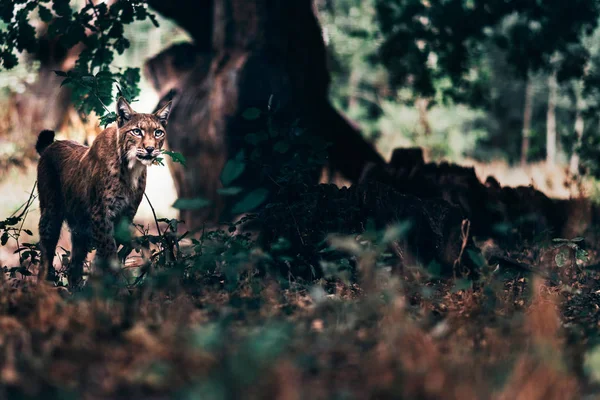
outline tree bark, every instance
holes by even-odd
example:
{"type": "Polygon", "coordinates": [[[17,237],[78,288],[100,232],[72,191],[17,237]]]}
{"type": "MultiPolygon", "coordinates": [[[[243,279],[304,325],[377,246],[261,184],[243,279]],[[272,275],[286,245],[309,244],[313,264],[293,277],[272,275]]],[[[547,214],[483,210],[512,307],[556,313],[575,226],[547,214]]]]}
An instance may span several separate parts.
{"type": "Polygon", "coordinates": [[[523,118],[522,142],[521,147],[521,166],[525,166],[527,162],[528,155],[530,143],[530,132],[532,113],[533,91],[533,86],[530,78],[528,78],[526,82],[525,91],[525,98],[523,118]]]}
{"type": "Polygon", "coordinates": [[[351,71],[349,79],[349,88],[350,92],[348,95],[348,111],[350,115],[355,115],[358,110],[359,104],[357,93],[358,94],[361,75],[359,71],[356,68],[351,71]]]}
{"type": "Polygon", "coordinates": [[[548,77],[548,83],[549,93],[548,98],[547,117],[546,148],[546,164],[553,167],[556,163],[557,142],[556,119],[556,106],[558,87],[556,73],[555,71],[548,77]]]}
{"type": "MultiPolygon", "coordinates": [[[[72,92],[70,88],[61,85],[64,78],[55,75],[55,70],[66,71],[71,70],[84,47],[82,42],[68,49],[62,46],[57,38],[49,38],[47,34],[48,24],[39,21],[36,27],[41,33],[40,45],[35,53],[27,54],[30,62],[39,61],[39,67],[37,79],[32,84],[26,84],[26,90],[13,96],[18,117],[13,127],[15,131],[29,134],[33,141],[42,129],[50,129],[63,133],[68,126],[83,134],[83,140],[87,141],[89,136],[94,136],[102,130],[98,127],[91,128],[84,123],[72,104],[71,97],[72,92]]],[[[86,4],[86,0],[77,0],[73,6],[82,7],[86,4]]],[[[90,29],[86,28],[86,35],[94,34],[90,29]]],[[[112,4],[114,0],[108,0],[107,5],[112,4]]],[[[32,155],[36,151],[30,146],[32,155]]]]}
{"type": "Polygon", "coordinates": [[[422,129],[422,134],[425,141],[424,151],[424,155],[425,159],[430,159],[430,155],[431,151],[429,142],[428,142],[432,132],[431,126],[429,122],[428,115],[428,108],[430,100],[425,98],[418,98],[415,103],[419,114],[419,123],[422,129]]]}
{"type": "MultiPolygon", "coordinates": [[[[68,120],[71,107],[71,89],[59,86],[63,78],[57,76],[53,70],[67,70],[73,67],[75,60],[80,49],[76,47],[67,50],[59,45],[58,41],[42,37],[38,51],[34,54],[29,55],[31,61],[39,61],[39,68],[37,78],[34,82],[26,85],[26,89],[21,93],[17,93],[13,96],[18,117],[12,129],[27,135],[34,139],[42,129],[60,130],[68,120]]],[[[30,156],[36,153],[31,145],[31,152],[30,156]]]]}
{"type": "MultiPolygon", "coordinates": [[[[187,168],[171,165],[179,197],[202,197],[212,201],[212,207],[204,210],[184,211],[180,215],[191,229],[202,227],[206,223],[219,223],[224,206],[236,198],[220,196],[216,191],[221,187],[220,174],[226,161],[234,157],[242,150],[250,152],[244,139],[246,134],[267,131],[267,117],[248,122],[241,116],[246,109],[255,107],[265,111],[271,102],[275,127],[281,135],[296,135],[302,132],[293,126],[295,121],[306,131],[333,143],[329,151],[329,162],[348,179],[357,181],[367,162],[383,164],[383,159],[362,137],[356,129],[330,105],[327,97],[330,79],[326,64],[326,52],[320,28],[310,0],[236,0],[210,1],[174,0],[167,2],[151,0],[149,5],[187,30],[194,40],[177,58],[177,48],[172,47],[148,62],[145,71],[155,87],[163,96],[162,104],[168,98],[174,98],[169,124],[168,146],[173,150],[181,153],[187,158],[187,168]],[[195,21],[189,16],[199,16],[195,21]]],[[[275,190],[269,174],[277,167],[266,154],[260,165],[247,164],[244,173],[234,184],[246,190],[265,186],[275,190]]],[[[314,171],[314,182],[318,181],[321,171],[314,171]]]]}

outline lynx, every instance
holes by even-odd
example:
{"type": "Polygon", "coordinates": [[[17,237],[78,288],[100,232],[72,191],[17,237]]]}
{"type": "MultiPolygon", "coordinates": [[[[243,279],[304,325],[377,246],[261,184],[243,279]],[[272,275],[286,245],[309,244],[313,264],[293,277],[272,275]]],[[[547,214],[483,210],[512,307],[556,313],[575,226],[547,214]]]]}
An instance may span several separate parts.
{"type": "Polygon", "coordinates": [[[117,260],[117,246],[114,236],[115,225],[124,218],[131,221],[136,213],[145,191],[147,166],[152,164],[161,151],[166,135],[165,131],[171,107],[170,102],[154,114],[136,113],[123,98],[119,98],[117,104],[117,119],[116,126],[109,127],[99,134],[90,147],[68,140],[54,141],[54,132],[46,129],[40,133],[35,147],[40,156],[37,173],[39,200],[41,214],[39,224],[41,255],[40,279],[55,279],[56,273],[53,267],[53,260],[62,224],[65,219],[71,231],[72,250],[71,260],[67,273],[69,285],[76,286],[82,284],[83,266],[91,247],[96,247],[95,263],[105,270],[117,260]]]}

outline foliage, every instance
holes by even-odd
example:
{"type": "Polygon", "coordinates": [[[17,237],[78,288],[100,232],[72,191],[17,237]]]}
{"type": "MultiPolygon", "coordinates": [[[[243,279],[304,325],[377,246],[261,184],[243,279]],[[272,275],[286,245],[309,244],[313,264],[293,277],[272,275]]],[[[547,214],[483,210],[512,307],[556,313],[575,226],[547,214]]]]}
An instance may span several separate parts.
{"type": "Polygon", "coordinates": [[[581,237],[570,239],[557,238],[553,239],[554,244],[552,248],[558,249],[554,259],[557,266],[560,268],[564,267],[569,264],[573,267],[577,266],[578,262],[582,263],[582,264],[589,261],[588,252],[580,247],[580,243],[585,239],[581,237]]]}
{"type": "Polygon", "coordinates": [[[12,69],[18,62],[17,55],[22,52],[35,53],[40,45],[42,38],[52,40],[65,49],[70,49],[80,44],[82,48],[72,71],[57,71],[57,75],[65,77],[63,84],[73,88],[73,98],[78,109],[87,114],[93,111],[102,117],[103,124],[109,124],[116,116],[105,108],[112,100],[114,83],[121,95],[131,102],[139,93],[137,86],[140,79],[139,68],[130,68],[111,70],[110,66],[116,53],[121,55],[131,44],[124,36],[124,26],[134,22],[149,19],[158,27],[158,22],[144,1],[132,0],[118,0],[111,4],[87,1],[79,11],[72,8],[69,0],[38,1],[28,0],[6,0],[0,6],[0,17],[5,25],[0,28],[0,54],[1,66],[6,69],[12,69]],[[43,37],[36,37],[34,15],[45,25],[43,37]]]}
{"type": "Polygon", "coordinates": [[[597,24],[600,8],[595,0],[578,0],[573,3],[566,3],[560,0],[539,2],[462,0],[423,2],[419,0],[378,0],[376,4],[379,24],[385,38],[378,55],[391,74],[391,82],[395,85],[410,85],[425,96],[434,96],[437,81],[448,78],[452,84],[443,91],[450,98],[464,101],[468,92],[474,88],[471,71],[479,59],[480,44],[490,39],[506,52],[508,61],[516,73],[525,78],[530,71],[556,68],[560,81],[573,77],[581,77],[589,53],[581,41],[581,32],[591,33],[597,24]],[[508,16],[516,20],[505,29],[494,29],[508,16]],[[552,56],[558,53],[560,57],[556,61],[552,56]]]}
{"type": "Polygon", "coordinates": [[[331,96],[334,102],[360,123],[366,134],[378,140],[378,147],[387,154],[391,146],[388,138],[401,136],[403,146],[422,145],[431,150],[432,156],[454,158],[466,156],[481,160],[498,157],[513,162],[520,159],[526,81],[533,85],[532,113],[529,160],[545,158],[548,97],[548,77],[556,70],[559,78],[558,100],[556,107],[557,131],[562,161],[578,152],[587,171],[598,176],[596,165],[598,142],[597,129],[599,96],[597,92],[598,14],[596,1],[577,2],[577,10],[562,2],[525,3],[516,1],[486,2],[462,1],[438,2],[370,0],[364,1],[320,2],[320,12],[333,75],[331,96]],[[439,117],[441,107],[457,115],[451,118],[464,133],[452,140],[429,138],[420,119],[426,121],[436,137],[445,123],[439,117]],[[397,116],[421,98],[427,98],[427,112],[411,111],[410,125],[397,116]],[[585,135],[581,143],[575,134],[574,126],[578,111],[584,114],[585,135]],[[456,142],[474,143],[471,148],[458,151],[452,148],[456,142]],[[460,110],[461,105],[480,116],[474,119],[460,110]]]}
{"type": "Polygon", "coordinates": [[[580,290],[558,297],[560,288],[519,270],[508,276],[496,272],[477,282],[461,279],[446,282],[425,277],[421,270],[408,268],[400,275],[378,265],[385,265],[387,246],[407,234],[408,225],[401,223],[382,231],[370,230],[359,238],[331,236],[326,246],[358,259],[362,275],[360,288],[334,269],[332,277],[311,283],[257,275],[257,267],[276,255],[264,253],[244,233],[210,230],[189,244],[172,247],[175,257],[160,250],[161,242],[175,237],[179,220],[160,220],[161,234],[149,234],[146,227],[134,241],[135,246],[150,247],[150,265],[125,269],[123,290],[104,291],[92,283],[80,293],[71,293],[10,276],[8,269],[0,279],[0,338],[10,356],[3,365],[2,389],[11,398],[117,397],[204,398],[271,398],[283,392],[307,397],[362,398],[384,395],[391,398],[419,398],[423,392],[440,399],[452,398],[452,393],[469,389],[475,398],[487,398],[502,394],[511,399],[526,385],[537,394],[555,390],[557,385],[570,393],[580,393],[589,381],[598,381],[598,272],[567,282],[580,290]],[[72,380],[73,370],[82,379],[72,380]],[[100,370],[102,385],[96,384],[100,370]],[[441,375],[444,385],[435,383],[441,375]]]}
{"type": "Polygon", "coordinates": [[[39,264],[40,256],[39,248],[37,243],[32,243],[22,242],[21,237],[24,233],[28,236],[33,236],[31,230],[23,229],[23,225],[30,209],[35,199],[34,191],[35,184],[30,194],[29,199],[10,216],[0,222],[0,246],[7,246],[10,240],[14,241],[16,248],[13,254],[19,254],[19,265],[11,268],[3,267],[2,272],[8,272],[11,277],[14,277],[17,272],[24,277],[33,275],[29,268],[39,264]]]}

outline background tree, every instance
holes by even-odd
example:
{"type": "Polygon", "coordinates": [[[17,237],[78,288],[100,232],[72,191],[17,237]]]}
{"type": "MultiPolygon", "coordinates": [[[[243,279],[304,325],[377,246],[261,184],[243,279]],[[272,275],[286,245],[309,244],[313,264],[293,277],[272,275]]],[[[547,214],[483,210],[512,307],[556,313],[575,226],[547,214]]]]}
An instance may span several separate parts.
{"type": "MultiPolygon", "coordinates": [[[[589,54],[582,40],[583,34],[590,34],[597,25],[598,5],[596,1],[582,0],[572,4],[556,1],[537,3],[513,1],[438,1],[402,0],[392,1],[378,0],[377,5],[379,25],[385,39],[378,52],[379,58],[390,73],[390,83],[395,86],[409,86],[422,96],[432,96],[441,89],[443,99],[493,110],[494,99],[487,72],[481,68],[486,64],[485,59],[498,54],[510,68],[510,72],[525,81],[530,73],[549,73],[555,69],[558,83],[582,76],[589,54]],[[440,87],[444,79],[448,79],[451,84],[440,87]],[[553,63],[552,56],[559,54],[559,60],[553,63]]],[[[528,112],[533,89],[524,84],[525,110],[521,115],[528,116],[536,111],[528,112]]],[[[522,117],[523,135],[530,131],[528,117],[522,117]]],[[[524,136],[522,148],[527,151],[529,138],[524,136]]]]}

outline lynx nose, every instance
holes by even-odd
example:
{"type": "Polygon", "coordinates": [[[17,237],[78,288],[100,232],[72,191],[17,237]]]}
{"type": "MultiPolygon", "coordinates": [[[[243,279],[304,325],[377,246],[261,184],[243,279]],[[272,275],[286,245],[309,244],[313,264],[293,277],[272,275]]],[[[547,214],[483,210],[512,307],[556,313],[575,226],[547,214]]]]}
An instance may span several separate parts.
{"type": "Polygon", "coordinates": [[[152,154],[155,149],[155,147],[149,146],[147,148],[146,146],[146,151],[150,154],[152,154]]]}

